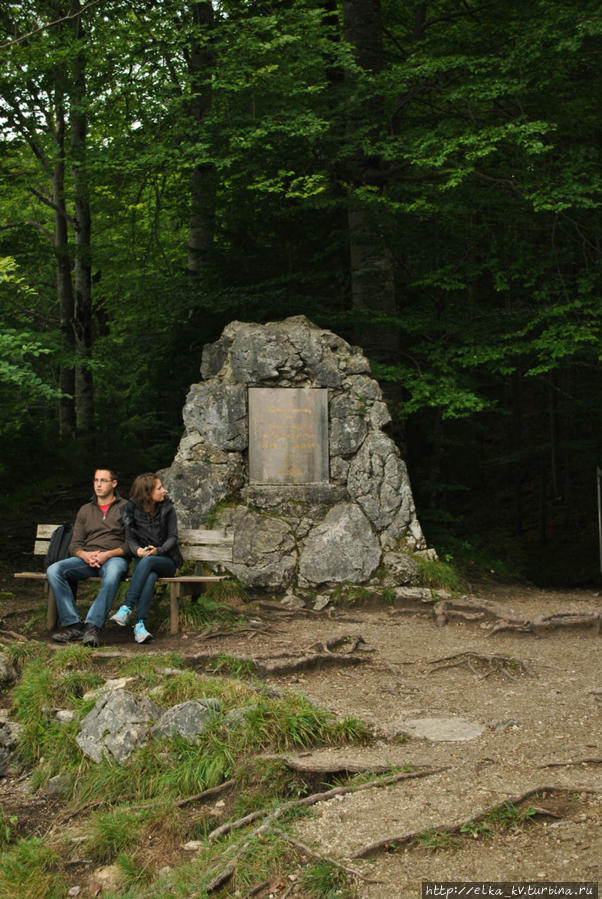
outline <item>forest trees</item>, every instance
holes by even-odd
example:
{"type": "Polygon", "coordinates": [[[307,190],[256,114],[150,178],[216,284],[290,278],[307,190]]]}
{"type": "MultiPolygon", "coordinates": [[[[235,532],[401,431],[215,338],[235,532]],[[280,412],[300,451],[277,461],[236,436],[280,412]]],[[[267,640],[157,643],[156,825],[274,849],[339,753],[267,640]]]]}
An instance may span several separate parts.
{"type": "MultiPolygon", "coordinates": [[[[21,305],[10,290],[0,292],[4,323],[47,341],[61,334],[62,350],[26,361],[52,391],[43,397],[46,440],[83,430],[108,450],[130,456],[145,444],[162,464],[177,431],[184,392],[197,374],[200,349],[232,318],[264,320],[301,312],[366,344],[381,379],[394,385],[421,517],[438,540],[437,524],[455,518],[456,533],[478,527],[545,534],[558,510],[565,528],[583,499],[588,470],[599,449],[601,129],[599,120],[601,17],[594,1],[546,0],[457,3],[453,0],[320,0],[128,3],[112,0],[30,0],[4,6],[1,16],[0,163],[4,188],[0,256],[14,258],[36,301],[21,305]],[[482,489],[495,493],[497,506],[478,504],[482,489]]],[[[21,406],[23,440],[36,423],[21,406]]]]}
{"type": "MultiPolygon", "coordinates": [[[[86,63],[85,34],[78,0],[61,4],[52,2],[3,7],[2,19],[6,59],[0,90],[1,106],[5,137],[20,153],[7,160],[9,177],[17,176],[21,190],[52,213],[51,231],[44,216],[34,212],[30,220],[22,220],[21,227],[34,228],[53,244],[56,293],[63,344],[58,379],[61,395],[59,407],[59,432],[66,437],[72,436],[76,423],[81,428],[91,427],[93,407],[90,361],[91,339],[90,214],[86,165],[87,100],[85,75],[86,63]],[[73,210],[68,209],[65,180],[68,158],[71,162],[73,210]],[[38,15],[57,19],[52,28],[37,30],[38,15]],[[37,164],[37,172],[28,166],[23,152],[29,152],[37,164]],[[37,33],[22,43],[20,37],[31,30],[37,33]],[[70,231],[74,250],[69,252],[70,231]]],[[[23,204],[23,194],[15,201],[23,204]]]]}

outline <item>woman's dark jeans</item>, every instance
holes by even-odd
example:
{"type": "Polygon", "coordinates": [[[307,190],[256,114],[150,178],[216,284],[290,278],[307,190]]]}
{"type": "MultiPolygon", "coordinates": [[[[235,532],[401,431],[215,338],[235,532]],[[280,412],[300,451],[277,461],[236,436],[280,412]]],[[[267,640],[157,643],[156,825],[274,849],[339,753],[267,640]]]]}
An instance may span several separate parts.
{"type": "Polygon", "coordinates": [[[158,577],[173,577],[176,570],[175,562],[168,556],[162,555],[151,555],[136,560],[134,569],[127,594],[124,601],[127,606],[136,611],[134,617],[136,621],[140,620],[145,621],[148,615],[154,591],[155,584],[158,577]]]}

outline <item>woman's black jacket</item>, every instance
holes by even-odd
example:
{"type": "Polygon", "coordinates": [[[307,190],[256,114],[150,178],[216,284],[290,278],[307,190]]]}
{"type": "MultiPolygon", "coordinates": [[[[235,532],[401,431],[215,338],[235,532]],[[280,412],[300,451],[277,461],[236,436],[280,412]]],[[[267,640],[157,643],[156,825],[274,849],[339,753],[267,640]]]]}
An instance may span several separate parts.
{"type": "Polygon", "coordinates": [[[178,531],[176,513],[172,502],[168,499],[156,504],[153,514],[146,511],[131,498],[121,509],[121,517],[126,529],[126,538],[132,554],[137,558],[137,549],[150,545],[155,546],[159,555],[168,555],[178,567],[182,565],[183,559],[178,546],[178,531]]]}

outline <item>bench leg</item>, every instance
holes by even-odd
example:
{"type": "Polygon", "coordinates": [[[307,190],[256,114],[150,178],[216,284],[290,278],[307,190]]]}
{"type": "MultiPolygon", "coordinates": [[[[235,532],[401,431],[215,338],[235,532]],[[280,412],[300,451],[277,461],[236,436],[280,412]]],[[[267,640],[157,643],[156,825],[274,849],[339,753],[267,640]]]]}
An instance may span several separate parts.
{"type": "Polygon", "coordinates": [[[177,635],[179,631],[179,606],[180,584],[176,583],[170,583],[170,633],[173,635],[177,635]]]}
{"type": "Polygon", "coordinates": [[[44,588],[48,595],[47,610],[47,619],[46,623],[48,632],[55,630],[57,625],[57,612],[56,601],[53,593],[47,582],[44,586],[44,588]]]}

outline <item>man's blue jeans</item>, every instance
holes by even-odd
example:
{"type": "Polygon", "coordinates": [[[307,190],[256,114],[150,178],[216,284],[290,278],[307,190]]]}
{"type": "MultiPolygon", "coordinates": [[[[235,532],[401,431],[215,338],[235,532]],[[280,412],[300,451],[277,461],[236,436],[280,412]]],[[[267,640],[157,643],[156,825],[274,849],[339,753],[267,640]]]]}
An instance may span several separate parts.
{"type": "Polygon", "coordinates": [[[101,629],[105,624],[121,581],[127,571],[128,563],[125,558],[118,556],[111,557],[99,568],[90,566],[78,557],[74,556],[57,562],[49,566],[46,573],[48,581],[56,600],[58,615],[63,626],[79,623],[81,619],[76,607],[72,585],[76,581],[101,576],[102,582],[99,592],[91,606],[85,619],[86,623],[93,624],[101,629]]]}
{"type": "Polygon", "coordinates": [[[136,608],[135,620],[145,621],[148,615],[153,595],[155,584],[158,577],[171,577],[175,574],[176,566],[174,562],[168,555],[151,555],[140,558],[136,561],[130,584],[124,603],[132,610],[136,608]]]}

